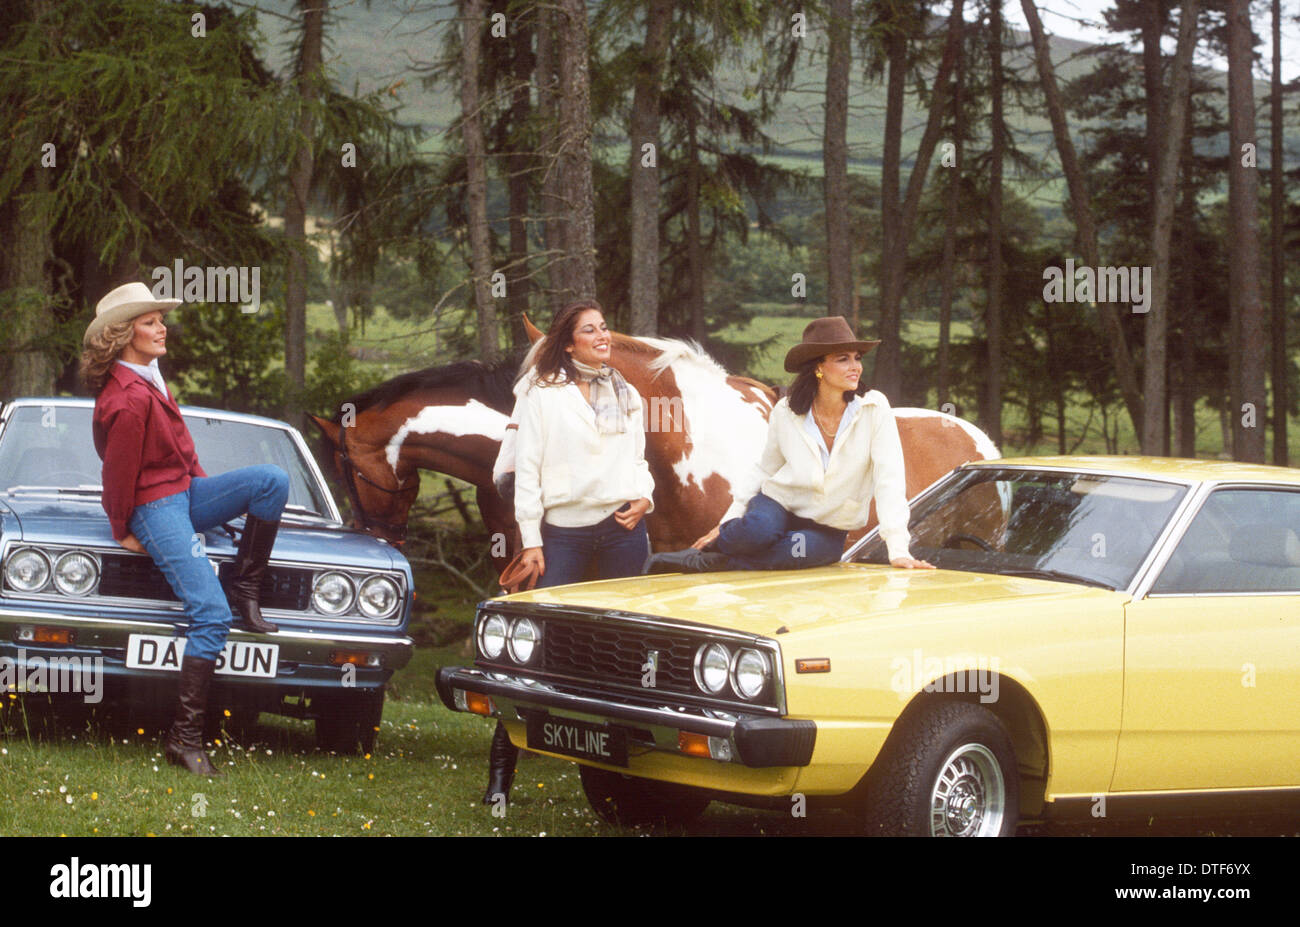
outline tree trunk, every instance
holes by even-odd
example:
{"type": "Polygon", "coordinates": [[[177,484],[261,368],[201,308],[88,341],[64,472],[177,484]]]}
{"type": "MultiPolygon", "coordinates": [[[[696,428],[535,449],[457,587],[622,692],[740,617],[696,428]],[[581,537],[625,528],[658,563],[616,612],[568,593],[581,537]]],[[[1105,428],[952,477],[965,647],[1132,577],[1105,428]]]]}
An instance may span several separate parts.
{"type": "Polygon", "coordinates": [[[302,15],[302,33],[301,50],[295,77],[300,106],[296,129],[300,139],[290,172],[290,194],[285,208],[284,227],[288,252],[285,301],[285,365],[290,395],[286,397],[284,416],[291,419],[300,415],[299,403],[305,380],[306,354],[306,301],[307,269],[306,214],[312,186],[313,142],[316,132],[314,108],[321,90],[322,71],[323,21],[330,0],[298,0],[298,8],[302,15]]]}
{"type": "Polygon", "coordinates": [[[507,339],[511,348],[529,345],[522,321],[530,309],[531,282],[528,263],[529,174],[532,154],[521,137],[531,115],[529,76],[532,70],[532,31],[516,24],[512,37],[512,53],[514,89],[512,95],[510,123],[517,140],[506,160],[509,176],[507,182],[509,209],[508,225],[509,231],[510,265],[507,271],[507,304],[510,318],[506,326],[507,339]]]}
{"type": "Polygon", "coordinates": [[[482,30],[485,18],[486,0],[462,0],[461,98],[462,126],[467,172],[467,203],[468,233],[471,255],[473,300],[476,312],[480,358],[489,364],[499,357],[498,326],[490,286],[492,271],[490,239],[487,210],[487,172],[479,90],[479,74],[482,30]]]}
{"type": "Polygon", "coordinates": [[[545,243],[547,253],[546,266],[550,290],[549,300],[552,313],[561,308],[567,289],[567,241],[561,185],[560,141],[558,130],[558,98],[556,76],[555,12],[549,5],[539,5],[537,9],[538,23],[536,66],[539,120],[541,127],[540,150],[545,161],[540,197],[545,243]]]}
{"type": "MultiPolygon", "coordinates": [[[[1176,356],[1170,378],[1171,397],[1174,417],[1176,454],[1181,457],[1196,457],[1196,432],[1195,405],[1197,397],[1198,381],[1196,370],[1193,334],[1186,320],[1192,313],[1179,312],[1170,319],[1176,356]]],[[[1197,192],[1185,169],[1180,202],[1174,224],[1175,231],[1173,253],[1178,255],[1177,265],[1179,269],[1176,284],[1171,278],[1171,289],[1182,294],[1196,293],[1196,275],[1199,270],[1198,261],[1194,251],[1197,192]]],[[[1193,149],[1192,145],[1194,114],[1189,98],[1188,114],[1181,142],[1183,148],[1182,161],[1189,169],[1193,162],[1193,149]]]]}
{"type": "Polygon", "coordinates": [[[1167,389],[1167,312],[1169,289],[1170,251],[1179,166],[1186,120],[1189,79],[1193,52],[1196,44],[1199,0],[1185,0],[1182,10],[1177,48],[1173,62],[1171,80],[1167,93],[1161,87],[1161,97],[1168,102],[1168,110],[1158,114],[1158,143],[1151,232],[1152,287],[1145,329],[1144,416],[1140,445],[1143,453],[1150,455],[1167,455],[1168,398],[1167,389]]]}
{"type": "Polygon", "coordinates": [[[949,400],[951,314],[955,285],[955,248],[959,211],[961,171],[964,167],[964,140],[966,132],[963,105],[965,47],[964,38],[959,40],[959,55],[955,67],[952,96],[954,160],[945,194],[945,220],[942,250],[941,287],[937,357],[937,404],[941,412],[949,400]]]}
{"type": "MultiPolygon", "coordinates": [[[[47,268],[52,253],[49,193],[52,170],[37,164],[27,171],[28,180],[21,187],[24,193],[14,196],[0,206],[0,239],[6,243],[0,251],[0,289],[6,304],[0,304],[0,318],[5,324],[5,352],[0,355],[0,397],[53,395],[56,371],[53,357],[36,342],[52,328],[51,285],[47,268]]],[[[33,162],[39,157],[40,141],[29,131],[26,144],[15,145],[16,150],[33,153],[33,162]]],[[[105,294],[90,294],[96,300],[105,294]]]]}
{"type": "Polygon", "coordinates": [[[986,375],[983,407],[981,411],[981,426],[996,446],[1003,442],[1001,427],[1002,381],[1002,306],[1004,267],[1002,257],[1003,166],[1005,153],[1005,126],[1003,120],[1002,0],[991,0],[989,10],[989,48],[991,119],[990,184],[989,191],[987,300],[985,321],[986,337],[986,375]]]}
{"type": "Polygon", "coordinates": [[[1189,333],[1180,332],[1174,339],[1175,362],[1171,368],[1171,385],[1175,427],[1174,451],[1177,456],[1190,458],[1196,456],[1195,440],[1196,436],[1195,404],[1194,345],[1189,333]]]}
{"type": "Polygon", "coordinates": [[[659,131],[662,82],[673,15],[673,0],[649,0],[646,13],[645,40],[636,75],[630,126],[630,219],[631,251],[629,297],[630,301],[629,332],[635,335],[656,335],[658,330],[659,284],[659,131]],[[653,146],[650,157],[642,150],[646,143],[653,146]]]}
{"type": "Polygon", "coordinates": [[[1163,126],[1166,113],[1164,90],[1161,42],[1168,17],[1168,13],[1162,0],[1149,0],[1143,7],[1142,37],[1143,73],[1146,119],[1147,167],[1148,195],[1151,208],[1148,220],[1154,224],[1158,166],[1161,159],[1162,143],[1164,139],[1163,126]]]}
{"type": "Polygon", "coordinates": [[[567,299],[595,298],[595,248],[591,142],[592,136],[589,76],[589,36],[586,6],[583,0],[559,0],[559,101],[561,189],[566,215],[566,259],[569,266],[567,299]]]}
{"type": "Polygon", "coordinates": [[[887,66],[886,107],[882,154],[881,193],[881,222],[882,240],[880,295],[881,302],[879,326],[876,335],[882,342],[875,351],[873,386],[895,401],[900,384],[901,350],[897,343],[901,333],[901,324],[899,307],[902,270],[895,268],[894,245],[900,234],[901,147],[903,110],[906,80],[906,37],[901,28],[892,28],[886,39],[886,58],[887,66]]]}
{"type": "MultiPolygon", "coordinates": [[[[897,397],[901,387],[901,308],[908,243],[933,154],[941,134],[949,87],[949,78],[957,58],[964,0],[953,0],[944,49],[933,83],[935,89],[923,134],[901,206],[897,207],[899,183],[898,166],[900,138],[891,139],[894,149],[891,155],[889,112],[895,107],[894,96],[902,94],[902,87],[894,84],[896,51],[891,44],[890,81],[882,172],[882,204],[883,258],[880,339],[873,379],[874,385],[888,396],[897,397]],[[896,210],[892,224],[885,214],[890,209],[896,210]],[[894,160],[892,179],[889,175],[891,156],[894,160]],[[887,182],[893,193],[886,192],[887,182]]],[[[898,72],[900,81],[905,80],[906,48],[904,44],[898,72]]],[[[892,130],[901,135],[901,109],[892,130]]]]}
{"type": "Polygon", "coordinates": [[[687,190],[687,226],[686,235],[689,284],[689,301],[691,324],[691,336],[699,345],[705,341],[704,273],[700,205],[701,171],[697,138],[698,128],[694,100],[688,103],[687,190]]]}
{"type": "Polygon", "coordinates": [[[1234,457],[1238,460],[1263,463],[1265,459],[1265,425],[1267,410],[1264,377],[1266,358],[1266,337],[1260,290],[1260,255],[1257,218],[1258,170],[1253,164],[1243,165],[1245,146],[1256,144],[1252,65],[1252,38],[1248,0],[1230,0],[1228,15],[1229,189],[1229,302],[1239,340],[1229,345],[1230,356],[1239,356],[1231,413],[1234,433],[1234,457]]]}
{"type": "Polygon", "coordinates": [[[1271,124],[1270,191],[1271,219],[1270,252],[1271,275],[1273,424],[1274,428],[1273,464],[1286,467],[1289,463],[1287,429],[1288,387],[1287,330],[1283,237],[1283,209],[1286,197],[1283,179],[1284,142],[1283,135],[1281,64],[1281,0],[1272,0],[1272,64],[1270,118],[1271,124]]]}
{"type": "MultiPolygon", "coordinates": [[[[1091,197],[1072,142],[1045,34],[1035,4],[1030,0],[1020,0],[1029,27],[1035,51],[1035,57],[1056,145],[1066,179],[1080,248],[1086,264],[1095,268],[1100,264],[1098,238],[1091,207],[1091,197]]],[[[1099,314],[1107,339],[1107,346],[1125,406],[1136,433],[1141,433],[1143,418],[1141,393],[1134,364],[1116,307],[1111,303],[1097,303],[1099,314]]]]}
{"type": "Polygon", "coordinates": [[[824,161],[824,200],[827,264],[827,315],[849,317],[852,313],[852,260],[849,217],[849,198],[847,155],[847,119],[849,72],[851,61],[851,0],[831,0],[828,12],[828,52],[826,78],[823,157],[824,161]]]}

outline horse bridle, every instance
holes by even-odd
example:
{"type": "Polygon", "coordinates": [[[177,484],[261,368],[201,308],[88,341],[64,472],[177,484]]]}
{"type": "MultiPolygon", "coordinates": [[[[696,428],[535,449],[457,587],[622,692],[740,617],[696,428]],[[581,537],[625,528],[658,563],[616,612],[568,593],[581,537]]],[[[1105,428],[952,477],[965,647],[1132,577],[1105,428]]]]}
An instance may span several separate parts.
{"type": "Polygon", "coordinates": [[[346,445],[347,428],[342,428],[336,453],[341,457],[343,477],[351,498],[359,515],[362,529],[377,527],[396,537],[394,543],[398,545],[403,544],[406,538],[407,526],[390,523],[371,517],[361,502],[355,479],[356,475],[376,489],[391,495],[398,495],[413,489],[418,492],[420,481],[418,472],[413,484],[392,489],[380,485],[358,468],[349,456],[346,445]]]}

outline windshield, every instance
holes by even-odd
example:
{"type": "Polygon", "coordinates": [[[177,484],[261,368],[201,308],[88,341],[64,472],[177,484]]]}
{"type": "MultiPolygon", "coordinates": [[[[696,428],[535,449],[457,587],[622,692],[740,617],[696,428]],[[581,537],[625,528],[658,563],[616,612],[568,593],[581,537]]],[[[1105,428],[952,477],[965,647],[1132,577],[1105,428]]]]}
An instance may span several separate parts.
{"type": "MultiPolygon", "coordinates": [[[[978,468],[954,473],[923,501],[913,505],[909,526],[911,556],[928,560],[938,568],[1061,579],[1119,589],[1127,586],[1186,492],[1185,486],[1156,481],[1083,472],[1071,473],[1009,469],[978,468]]],[[[876,534],[854,555],[855,562],[888,563],[884,541],[876,534]]]]}
{"type": "MultiPolygon", "coordinates": [[[[98,493],[101,489],[101,462],[94,448],[92,433],[93,407],[47,406],[21,406],[15,409],[0,435],[0,493],[17,487],[66,489],[98,493]]],[[[197,456],[206,473],[212,477],[251,464],[274,464],[284,469],[290,478],[289,510],[330,518],[323,492],[294,441],[283,428],[186,413],[185,420],[195,443],[197,456]]]]}

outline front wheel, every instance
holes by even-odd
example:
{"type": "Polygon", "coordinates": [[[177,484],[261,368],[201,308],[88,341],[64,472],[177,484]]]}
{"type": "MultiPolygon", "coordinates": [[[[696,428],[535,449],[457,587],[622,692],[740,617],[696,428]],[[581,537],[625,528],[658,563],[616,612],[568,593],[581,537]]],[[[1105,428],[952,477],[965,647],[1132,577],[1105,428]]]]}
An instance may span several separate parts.
{"type": "Polygon", "coordinates": [[[1019,778],[1014,749],[1008,732],[998,716],[977,704],[949,702],[922,707],[893,733],[869,774],[866,816],[868,834],[907,836],[1011,836],[1015,833],[1019,804],[1019,778]]]}
{"type": "Polygon", "coordinates": [[[710,797],[694,788],[623,775],[587,766],[580,766],[580,776],[583,789],[589,803],[598,817],[607,823],[622,826],[686,825],[700,816],[710,803],[710,797]]]}
{"type": "Polygon", "coordinates": [[[381,719],[385,695],[384,687],[374,689],[356,689],[326,692],[311,699],[317,714],[315,725],[318,748],[323,751],[351,755],[357,752],[372,753],[381,719]]]}

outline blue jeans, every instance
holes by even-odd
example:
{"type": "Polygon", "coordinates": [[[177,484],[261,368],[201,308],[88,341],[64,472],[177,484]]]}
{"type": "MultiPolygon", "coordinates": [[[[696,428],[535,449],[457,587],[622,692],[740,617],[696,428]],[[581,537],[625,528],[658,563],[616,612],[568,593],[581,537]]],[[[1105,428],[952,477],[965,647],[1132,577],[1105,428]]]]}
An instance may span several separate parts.
{"type": "Polygon", "coordinates": [[[831,528],[792,514],[778,503],[760,492],[751,499],[743,516],[729,520],[721,525],[714,547],[731,559],[729,569],[792,569],[821,566],[836,562],[843,553],[847,531],[831,528]]]}
{"type": "Polygon", "coordinates": [[[650,551],[648,534],[644,517],[631,531],[619,524],[613,514],[593,525],[581,527],[560,527],[543,522],[541,527],[545,572],[536,585],[541,588],[583,581],[590,563],[595,562],[599,579],[607,579],[640,575],[650,551]]]}
{"type": "Polygon", "coordinates": [[[185,655],[214,660],[221,652],[234,619],[224,591],[204,551],[201,533],[247,512],[263,520],[278,521],[288,497],[288,476],[284,470],[274,465],[256,465],[235,470],[213,477],[191,479],[190,489],[135,507],[128,524],[131,531],[146,549],[181,602],[190,620],[185,655]]]}

